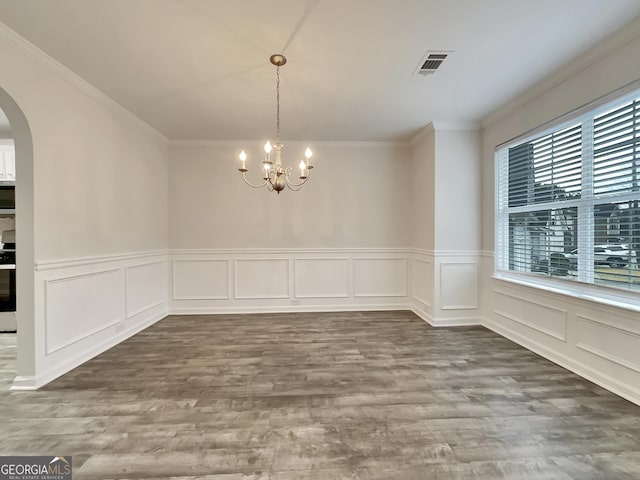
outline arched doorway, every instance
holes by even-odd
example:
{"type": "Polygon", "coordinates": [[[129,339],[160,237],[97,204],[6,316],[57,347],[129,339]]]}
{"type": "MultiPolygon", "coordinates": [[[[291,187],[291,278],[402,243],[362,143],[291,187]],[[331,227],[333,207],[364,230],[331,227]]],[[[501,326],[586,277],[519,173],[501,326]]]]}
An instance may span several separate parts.
{"type": "Polygon", "coordinates": [[[16,279],[17,329],[18,333],[17,346],[17,366],[16,377],[12,390],[33,389],[36,369],[35,358],[35,349],[36,337],[34,317],[34,200],[33,147],[31,132],[27,119],[18,105],[4,89],[0,88],[0,106],[10,123],[15,147],[16,169],[16,245],[18,246],[16,254],[16,279]]]}

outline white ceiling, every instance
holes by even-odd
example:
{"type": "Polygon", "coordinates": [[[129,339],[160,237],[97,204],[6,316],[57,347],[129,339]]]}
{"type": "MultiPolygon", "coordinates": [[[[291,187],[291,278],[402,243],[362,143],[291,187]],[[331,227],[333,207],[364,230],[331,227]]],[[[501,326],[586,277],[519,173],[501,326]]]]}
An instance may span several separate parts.
{"type": "Polygon", "coordinates": [[[290,62],[281,70],[282,138],[304,140],[406,140],[431,121],[463,122],[478,121],[640,14],[640,0],[153,0],[0,0],[0,20],[170,138],[181,139],[240,139],[273,137],[275,128],[275,68],[267,62],[271,53],[284,52],[290,62]],[[425,77],[413,74],[427,50],[450,50],[454,52],[435,75],[425,77]]]}

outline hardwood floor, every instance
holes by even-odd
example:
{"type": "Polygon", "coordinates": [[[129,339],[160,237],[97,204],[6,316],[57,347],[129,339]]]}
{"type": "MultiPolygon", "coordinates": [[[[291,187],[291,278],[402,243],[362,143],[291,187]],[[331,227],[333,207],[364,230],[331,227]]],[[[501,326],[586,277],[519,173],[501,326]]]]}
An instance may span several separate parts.
{"type": "Polygon", "coordinates": [[[193,316],[171,316],[35,392],[7,392],[14,367],[15,336],[0,336],[1,425],[0,454],[73,455],[75,479],[189,478],[194,479],[542,479],[640,479],[640,408],[481,327],[434,329],[409,312],[374,312],[193,316]]]}

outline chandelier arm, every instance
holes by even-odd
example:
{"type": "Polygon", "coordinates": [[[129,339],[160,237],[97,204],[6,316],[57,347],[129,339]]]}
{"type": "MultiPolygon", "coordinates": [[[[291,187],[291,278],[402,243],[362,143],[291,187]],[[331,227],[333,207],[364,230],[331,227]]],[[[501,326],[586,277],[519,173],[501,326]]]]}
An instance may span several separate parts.
{"type": "Polygon", "coordinates": [[[301,182],[297,183],[293,182],[289,180],[289,176],[288,174],[285,178],[287,184],[290,188],[293,187],[299,187],[305,184],[308,180],[310,176],[310,170],[309,170],[306,177],[301,182]]]}
{"type": "Polygon", "coordinates": [[[288,176],[285,177],[285,179],[286,183],[290,190],[295,191],[296,191],[300,190],[303,185],[307,182],[309,178],[309,173],[306,178],[300,182],[299,183],[295,183],[290,181],[288,176]]]}
{"type": "Polygon", "coordinates": [[[287,187],[292,191],[296,192],[301,190],[303,184],[300,184],[297,188],[293,187],[289,184],[287,184],[287,187]]]}
{"type": "Polygon", "coordinates": [[[249,182],[246,177],[246,172],[242,172],[242,175],[244,182],[253,188],[262,188],[269,183],[269,180],[268,179],[264,181],[265,182],[260,185],[255,185],[249,182]]]}

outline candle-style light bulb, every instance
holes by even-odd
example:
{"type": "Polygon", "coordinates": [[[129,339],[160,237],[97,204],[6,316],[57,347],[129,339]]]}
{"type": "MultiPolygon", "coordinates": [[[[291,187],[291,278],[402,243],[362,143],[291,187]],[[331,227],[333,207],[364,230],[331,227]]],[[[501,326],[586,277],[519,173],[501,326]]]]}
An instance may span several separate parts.
{"type": "Polygon", "coordinates": [[[307,168],[311,169],[312,168],[310,158],[311,158],[313,154],[309,147],[307,147],[305,151],[305,156],[307,160],[306,162],[307,168]]]}
{"type": "Polygon", "coordinates": [[[301,174],[303,174],[303,172],[306,167],[304,160],[301,160],[299,165],[300,171],[301,169],[301,174]]]}
{"type": "Polygon", "coordinates": [[[270,154],[272,150],[272,146],[268,140],[264,146],[264,148],[266,155],[265,162],[270,163],[271,163],[270,156],[270,154]]]}
{"type": "Polygon", "coordinates": [[[247,156],[244,150],[243,149],[239,155],[239,157],[242,163],[242,168],[243,170],[246,169],[246,163],[245,163],[247,156]]]}

